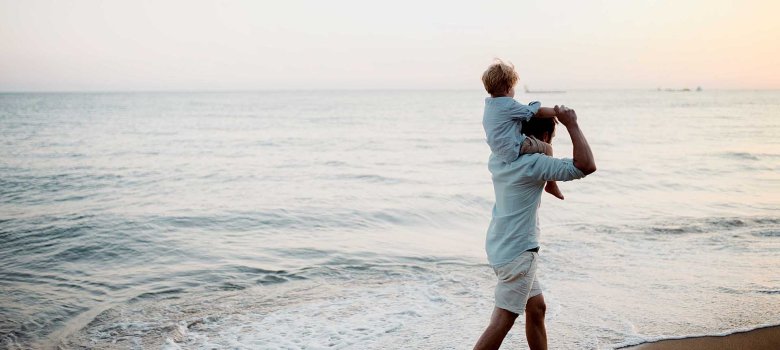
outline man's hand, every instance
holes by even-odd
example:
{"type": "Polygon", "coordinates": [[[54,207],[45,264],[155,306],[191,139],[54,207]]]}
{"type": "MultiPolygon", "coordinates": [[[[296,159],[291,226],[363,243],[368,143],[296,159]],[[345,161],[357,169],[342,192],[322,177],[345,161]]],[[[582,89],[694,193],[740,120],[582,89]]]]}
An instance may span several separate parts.
{"type": "Polygon", "coordinates": [[[564,105],[559,106],[555,105],[554,109],[556,113],[558,121],[560,121],[564,126],[568,126],[576,124],[577,120],[577,116],[574,110],[569,108],[564,105]]]}

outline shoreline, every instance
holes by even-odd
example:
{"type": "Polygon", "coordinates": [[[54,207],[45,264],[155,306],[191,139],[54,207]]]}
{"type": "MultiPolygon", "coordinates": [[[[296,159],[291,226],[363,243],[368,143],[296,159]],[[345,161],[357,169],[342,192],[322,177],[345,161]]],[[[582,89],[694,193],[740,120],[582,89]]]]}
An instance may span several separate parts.
{"type": "Polygon", "coordinates": [[[708,349],[740,349],[763,350],[771,350],[780,349],[780,325],[774,325],[770,326],[765,326],[750,330],[733,332],[729,334],[719,335],[695,336],[691,337],[662,339],[618,348],[625,350],[666,350],[687,349],[691,350],[708,349]]]}

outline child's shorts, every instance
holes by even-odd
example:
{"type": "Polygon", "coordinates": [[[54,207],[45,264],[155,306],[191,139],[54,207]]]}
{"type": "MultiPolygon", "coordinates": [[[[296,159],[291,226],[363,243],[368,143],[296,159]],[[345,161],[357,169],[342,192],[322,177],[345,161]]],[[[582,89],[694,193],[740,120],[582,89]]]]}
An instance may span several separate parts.
{"type": "Polygon", "coordinates": [[[530,154],[537,153],[548,154],[548,148],[549,150],[549,154],[552,154],[551,145],[539,140],[533,136],[527,136],[523,142],[520,149],[520,154],[530,154]]]}
{"type": "Polygon", "coordinates": [[[495,273],[498,278],[498,282],[495,291],[495,306],[502,309],[521,315],[523,315],[528,299],[537,295],[543,294],[536,274],[538,259],[538,253],[530,251],[526,251],[510,262],[493,268],[495,273]]]}

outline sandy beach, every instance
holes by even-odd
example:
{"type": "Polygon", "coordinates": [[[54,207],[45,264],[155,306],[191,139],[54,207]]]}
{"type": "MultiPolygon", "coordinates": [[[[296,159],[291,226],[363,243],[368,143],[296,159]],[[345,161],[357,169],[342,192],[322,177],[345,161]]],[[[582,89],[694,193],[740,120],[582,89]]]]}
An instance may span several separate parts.
{"type": "Polygon", "coordinates": [[[708,349],[728,349],[773,350],[780,349],[780,326],[770,326],[743,332],[720,336],[707,336],[677,339],[670,339],[647,343],[621,349],[636,350],[662,350],[685,349],[689,350],[708,349]]]}

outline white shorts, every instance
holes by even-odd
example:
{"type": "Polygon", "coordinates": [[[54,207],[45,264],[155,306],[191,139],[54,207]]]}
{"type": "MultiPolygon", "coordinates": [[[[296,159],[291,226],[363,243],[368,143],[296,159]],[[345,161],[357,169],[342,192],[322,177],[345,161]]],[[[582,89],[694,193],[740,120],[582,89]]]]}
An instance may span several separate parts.
{"type": "Polygon", "coordinates": [[[508,263],[494,267],[493,270],[498,278],[498,282],[495,291],[495,306],[502,309],[518,314],[523,314],[528,299],[543,293],[536,274],[538,261],[538,253],[529,251],[526,251],[508,263]]]}

